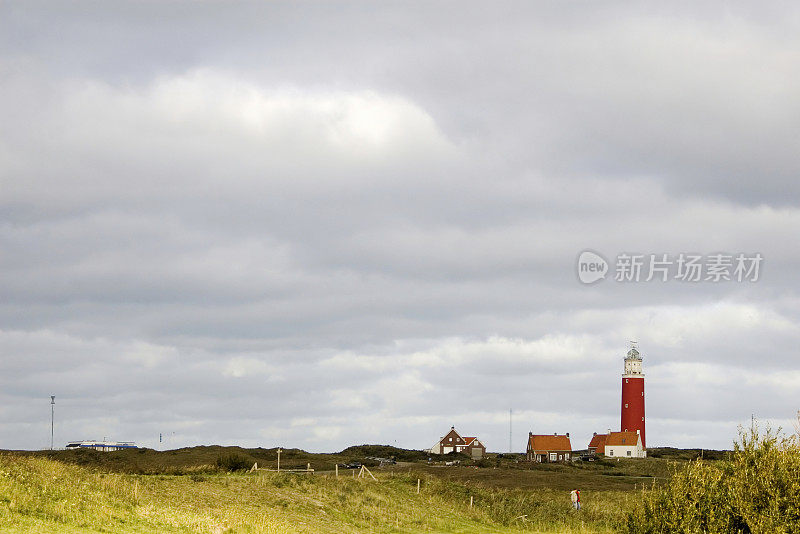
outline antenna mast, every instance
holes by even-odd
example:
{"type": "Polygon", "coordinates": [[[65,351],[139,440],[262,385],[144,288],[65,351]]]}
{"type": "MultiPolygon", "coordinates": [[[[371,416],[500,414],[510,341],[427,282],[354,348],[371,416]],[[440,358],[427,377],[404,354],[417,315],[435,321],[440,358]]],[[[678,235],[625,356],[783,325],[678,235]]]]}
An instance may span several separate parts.
{"type": "Polygon", "coordinates": [[[53,450],[54,446],[54,411],[55,399],[55,395],[51,395],[51,443],[50,450],[53,450]]]}
{"type": "Polygon", "coordinates": [[[513,410],[509,408],[509,453],[512,453],[512,442],[513,444],[512,437],[512,414],[513,410]]]}

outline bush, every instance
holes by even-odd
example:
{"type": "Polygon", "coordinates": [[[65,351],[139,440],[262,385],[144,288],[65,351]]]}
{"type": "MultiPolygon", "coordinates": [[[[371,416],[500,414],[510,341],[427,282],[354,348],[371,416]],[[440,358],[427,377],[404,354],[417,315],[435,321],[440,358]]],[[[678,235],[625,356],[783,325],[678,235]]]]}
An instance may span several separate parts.
{"type": "Polygon", "coordinates": [[[413,450],[408,450],[386,445],[361,445],[348,447],[338,454],[346,457],[361,458],[372,457],[393,458],[398,461],[409,462],[426,460],[429,456],[439,456],[433,455],[427,451],[413,450]]]}
{"type": "Polygon", "coordinates": [[[473,462],[473,465],[482,468],[499,467],[501,463],[499,459],[493,459],[485,457],[480,459],[473,462]]]}
{"type": "Polygon", "coordinates": [[[216,463],[217,468],[221,470],[230,472],[246,470],[250,468],[254,462],[250,459],[240,454],[233,453],[225,455],[222,455],[217,458],[216,463]]]}
{"type": "Polygon", "coordinates": [[[670,532],[701,533],[743,533],[764,534],[797,532],[800,521],[800,445],[795,437],[785,437],[768,430],[762,437],[755,426],[749,432],[740,430],[740,438],[729,460],[710,462],[699,460],[692,462],[684,469],[675,473],[668,484],[642,493],[641,503],[627,515],[624,531],[631,533],[665,533],[670,532]]]}

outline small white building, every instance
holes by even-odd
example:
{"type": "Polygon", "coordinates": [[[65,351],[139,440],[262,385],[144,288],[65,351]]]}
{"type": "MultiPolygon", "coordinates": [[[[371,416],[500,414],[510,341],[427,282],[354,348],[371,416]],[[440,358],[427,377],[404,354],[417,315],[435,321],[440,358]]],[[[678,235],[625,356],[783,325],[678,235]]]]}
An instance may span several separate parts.
{"type": "Polygon", "coordinates": [[[605,440],[604,449],[605,456],[612,458],[646,458],[646,452],[643,447],[640,432],[613,432],[609,433],[605,440]]]}

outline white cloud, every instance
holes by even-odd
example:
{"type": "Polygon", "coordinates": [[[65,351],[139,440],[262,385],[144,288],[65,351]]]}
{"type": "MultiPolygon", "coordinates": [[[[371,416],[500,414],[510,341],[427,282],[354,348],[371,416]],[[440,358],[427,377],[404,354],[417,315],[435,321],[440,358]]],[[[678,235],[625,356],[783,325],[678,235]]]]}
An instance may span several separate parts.
{"type": "MultiPolygon", "coordinates": [[[[239,356],[230,359],[225,365],[223,372],[224,376],[239,378],[247,376],[266,375],[271,375],[271,369],[266,363],[258,359],[250,357],[243,357],[239,356]]],[[[269,376],[269,380],[275,380],[280,378],[275,376],[269,376]]]]}

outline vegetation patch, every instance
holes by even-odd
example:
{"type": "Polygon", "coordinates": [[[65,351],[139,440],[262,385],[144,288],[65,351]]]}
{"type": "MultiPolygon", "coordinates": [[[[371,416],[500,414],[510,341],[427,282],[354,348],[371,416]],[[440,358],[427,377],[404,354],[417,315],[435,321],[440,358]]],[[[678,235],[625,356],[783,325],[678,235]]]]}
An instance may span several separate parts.
{"type": "Polygon", "coordinates": [[[631,533],[742,533],[765,534],[797,532],[800,524],[800,447],[796,436],[788,437],[768,431],[761,436],[755,425],[751,430],[742,432],[732,454],[722,461],[696,460],[676,471],[669,483],[642,493],[642,505],[631,510],[626,517],[625,531],[631,533]]]}
{"type": "Polygon", "coordinates": [[[489,455],[480,461],[466,459],[454,465],[448,457],[378,445],[355,446],[333,454],[315,454],[295,449],[283,449],[281,467],[312,463],[315,473],[247,472],[253,463],[272,468],[277,459],[277,449],[244,449],[236,447],[197,447],[162,452],[143,449],[108,453],[88,450],[0,454],[0,532],[239,533],[382,533],[453,532],[466,533],[505,532],[751,533],[796,532],[800,519],[800,450],[797,441],[768,432],[760,437],[756,431],[742,435],[733,452],[714,454],[661,448],[657,457],[549,464],[528,463],[518,455],[489,455]],[[400,463],[371,469],[378,480],[357,477],[357,471],[332,470],[336,462],[365,462],[371,458],[395,458],[400,463]],[[571,509],[569,490],[581,488],[582,511],[571,509]]]}

